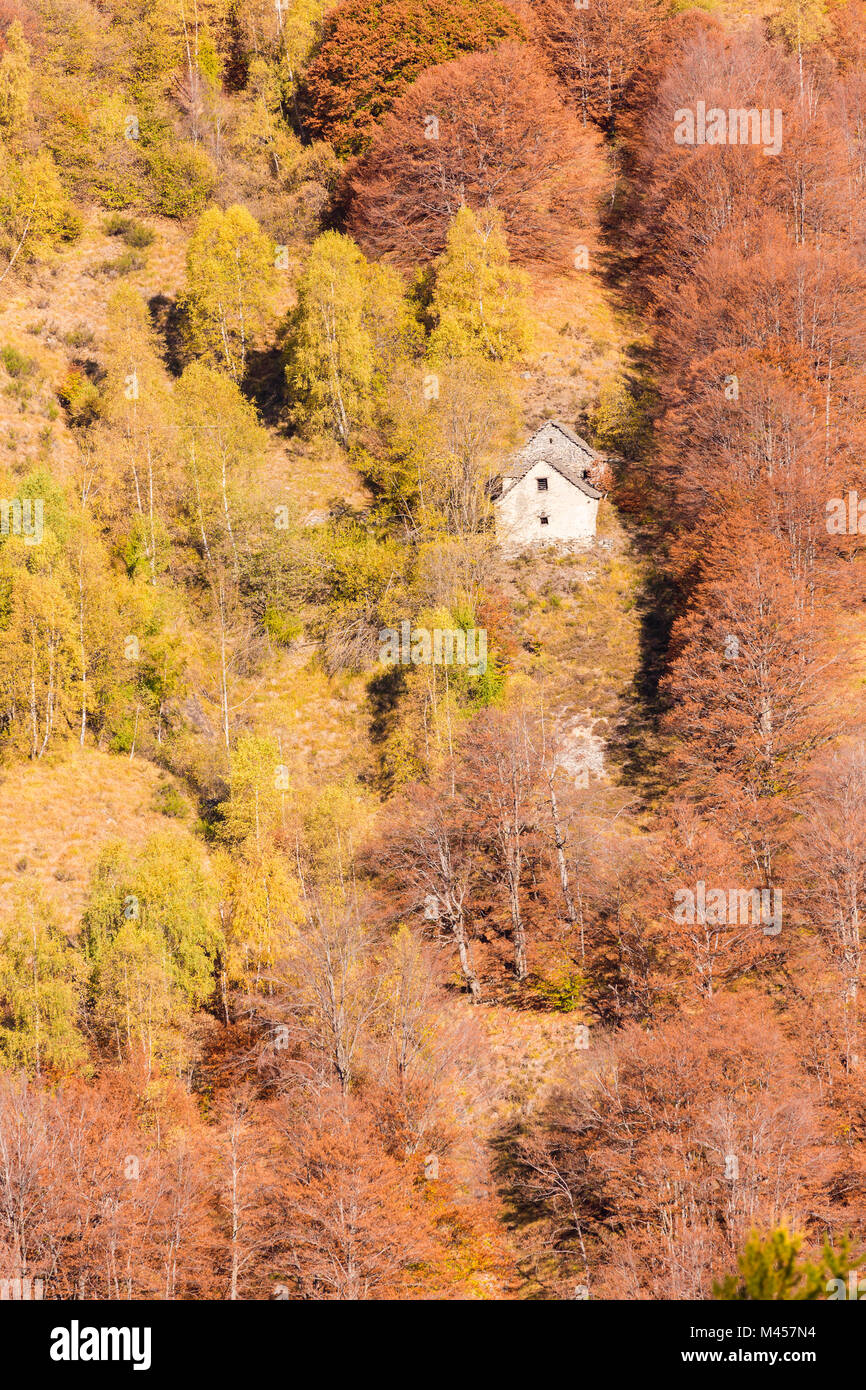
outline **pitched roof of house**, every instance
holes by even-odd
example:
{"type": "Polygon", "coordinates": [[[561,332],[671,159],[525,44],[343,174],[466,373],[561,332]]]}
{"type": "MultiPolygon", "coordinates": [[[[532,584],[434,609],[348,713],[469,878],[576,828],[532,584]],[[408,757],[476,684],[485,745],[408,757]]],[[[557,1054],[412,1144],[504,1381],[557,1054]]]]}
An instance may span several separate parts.
{"type": "Polygon", "coordinates": [[[601,462],[602,458],[586,441],[558,421],[549,420],[536,431],[523,447],[504,468],[501,475],[504,483],[503,492],[510,491],[537,463],[542,462],[554,468],[579,490],[592,499],[600,499],[605,495],[582,476],[582,468],[588,464],[601,462]],[[546,432],[553,437],[541,446],[535,445],[538,438],[546,432]]]}

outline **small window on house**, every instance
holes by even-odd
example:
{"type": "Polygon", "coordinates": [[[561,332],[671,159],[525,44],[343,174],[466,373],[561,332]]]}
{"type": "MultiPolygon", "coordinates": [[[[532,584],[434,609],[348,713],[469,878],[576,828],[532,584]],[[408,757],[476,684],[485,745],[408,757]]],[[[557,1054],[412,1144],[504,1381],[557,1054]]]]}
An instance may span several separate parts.
{"type": "Polygon", "coordinates": [[[548,491],[548,477],[539,477],[537,480],[537,487],[538,491],[548,491]]]}
{"type": "Polygon", "coordinates": [[[549,518],[545,515],[540,516],[540,525],[545,526],[549,524],[549,518]]]}

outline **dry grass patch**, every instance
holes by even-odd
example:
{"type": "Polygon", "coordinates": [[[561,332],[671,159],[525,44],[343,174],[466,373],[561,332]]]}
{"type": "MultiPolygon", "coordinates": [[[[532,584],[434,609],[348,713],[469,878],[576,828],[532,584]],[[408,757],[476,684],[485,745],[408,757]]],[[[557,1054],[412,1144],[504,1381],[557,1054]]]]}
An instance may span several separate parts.
{"type": "Polygon", "coordinates": [[[111,840],[124,839],[136,847],[170,822],[154,808],[157,790],[171,779],[146,762],[72,745],[54,757],[3,770],[0,779],[0,916],[9,908],[12,887],[37,884],[54,907],[65,930],[76,929],[86,900],[90,876],[102,847],[111,840]]]}

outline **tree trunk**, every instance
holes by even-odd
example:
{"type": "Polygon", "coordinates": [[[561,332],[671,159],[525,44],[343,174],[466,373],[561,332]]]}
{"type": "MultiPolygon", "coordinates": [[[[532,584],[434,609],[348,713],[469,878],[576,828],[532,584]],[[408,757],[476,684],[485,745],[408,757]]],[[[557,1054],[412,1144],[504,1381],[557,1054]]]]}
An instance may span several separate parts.
{"type": "Polygon", "coordinates": [[[480,984],[473,968],[466,936],[464,916],[462,910],[457,909],[452,918],[452,928],[457,947],[461,970],[473,1004],[479,1002],[481,993],[480,984]]]}
{"type": "Polygon", "coordinates": [[[569,925],[572,929],[578,920],[571,894],[565,851],[566,843],[558,813],[558,807],[551,775],[549,786],[551,811],[554,834],[554,840],[557,856],[562,889],[569,925]]]}
{"type": "Polygon", "coordinates": [[[509,894],[513,934],[515,969],[515,974],[518,981],[523,982],[526,978],[528,973],[526,948],[526,935],[521,913],[517,881],[513,874],[509,874],[509,894]]]}

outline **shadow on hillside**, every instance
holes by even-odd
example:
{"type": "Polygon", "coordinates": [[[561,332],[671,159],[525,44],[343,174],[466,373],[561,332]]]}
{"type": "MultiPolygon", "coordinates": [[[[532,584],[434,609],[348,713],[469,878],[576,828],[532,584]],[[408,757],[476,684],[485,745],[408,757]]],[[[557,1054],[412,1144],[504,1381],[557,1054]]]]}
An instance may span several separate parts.
{"type": "Polygon", "coordinates": [[[247,356],[247,369],[243,384],[244,394],[255,404],[262,423],[273,429],[284,429],[286,424],[285,415],[285,373],[282,348],[278,345],[263,350],[251,350],[247,356]]]}
{"type": "Polygon", "coordinates": [[[388,783],[387,771],[382,764],[387,741],[397,728],[400,697],[405,693],[405,668],[400,665],[393,665],[371,679],[367,685],[367,696],[370,713],[369,732],[372,747],[378,763],[378,776],[388,783]]]}
{"type": "Polygon", "coordinates": [[[182,336],[182,313],[177,300],[160,293],[153,296],[148,300],[148,308],[153,326],[163,345],[163,355],[166,367],[172,376],[179,377],[184,367],[182,336]]]}
{"type": "MultiPolygon", "coordinates": [[[[503,1209],[503,1224],[522,1247],[525,1255],[517,1262],[524,1282],[520,1295],[523,1300],[540,1301],[562,1298],[563,1280],[576,1286],[584,1284],[586,1274],[577,1228],[554,1212],[532,1166],[521,1150],[526,1131],[520,1120],[509,1120],[489,1140],[493,1156],[491,1172],[503,1209]]],[[[605,1213],[588,1188],[581,1195],[587,1202],[586,1210],[599,1220],[605,1213]]]]}
{"type": "MultiPolygon", "coordinates": [[[[608,743],[608,757],[619,769],[623,779],[636,790],[645,805],[656,801],[669,787],[669,779],[664,766],[665,747],[660,722],[668,705],[660,684],[667,667],[667,653],[675,610],[676,594],[666,575],[654,566],[651,554],[646,554],[647,577],[634,602],[640,618],[639,637],[639,661],[629,688],[623,692],[623,714],[612,730],[608,743]]],[[[643,548],[642,541],[632,539],[639,554],[643,548]]]]}
{"type": "MultiPolygon", "coordinates": [[[[631,342],[626,350],[624,378],[638,410],[646,415],[638,447],[616,465],[613,498],[632,550],[642,563],[644,582],[634,602],[640,617],[639,662],[629,689],[623,692],[624,713],[609,743],[609,756],[646,804],[654,801],[668,788],[661,723],[667,704],[661,684],[666,671],[671,631],[680,604],[677,589],[664,569],[664,558],[670,531],[670,516],[666,498],[656,478],[654,424],[658,408],[655,380],[655,355],[652,343],[631,342]]],[[[645,268],[637,227],[639,207],[629,188],[627,169],[621,192],[602,220],[602,242],[597,273],[618,312],[632,317],[646,310],[648,298],[643,280],[645,268]]]]}
{"type": "MultiPolygon", "coordinates": [[[[285,428],[285,378],[281,347],[277,345],[264,350],[251,350],[247,355],[247,371],[242,386],[244,395],[254,403],[263,424],[274,429],[285,428]]],[[[152,325],[161,342],[163,359],[170,375],[180,377],[188,360],[183,341],[183,310],[178,301],[163,294],[156,294],[149,299],[148,308],[152,325]]]]}
{"type": "Polygon", "coordinates": [[[535,1222],[544,1214],[542,1206],[527,1193],[525,1185],[520,1180],[523,1169],[521,1145],[526,1136],[525,1124],[515,1117],[504,1122],[491,1138],[491,1147],[494,1157],[491,1170],[507,1212],[507,1225],[514,1231],[535,1222]]]}

